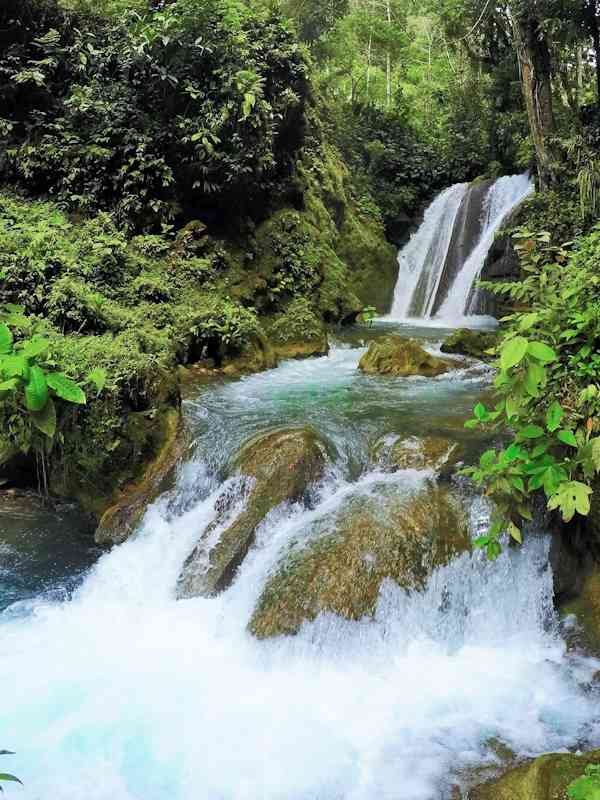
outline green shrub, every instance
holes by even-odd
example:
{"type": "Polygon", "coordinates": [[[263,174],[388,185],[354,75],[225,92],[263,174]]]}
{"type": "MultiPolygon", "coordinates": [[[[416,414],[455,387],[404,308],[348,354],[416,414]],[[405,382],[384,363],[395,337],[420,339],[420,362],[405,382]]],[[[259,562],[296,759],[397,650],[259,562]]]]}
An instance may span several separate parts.
{"type": "Polygon", "coordinates": [[[274,342],[283,344],[296,341],[312,341],[321,339],[323,335],[323,325],[316,313],[313,306],[307,298],[299,298],[291,302],[284,314],[278,316],[269,328],[269,333],[274,342]]]}
{"type": "Polygon", "coordinates": [[[485,288],[506,293],[519,304],[520,310],[505,320],[510,323],[498,348],[499,357],[496,384],[499,401],[493,411],[479,403],[468,426],[493,425],[513,432],[512,442],[505,449],[488,451],[482,456],[479,467],[467,470],[493,499],[497,509],[491,531],[478,542],[493,557],[500,552],[499,538],[505,530],[520,541],[522,521],[531,518],[531,501],[538,492],[544,492],[549,510],[559,510],[565,523],[577,515],[589,514],[593,480],[600,469],[600,360],[597,355],[600,343],[600,277],[597,266],[600,255],[600,227],[596,227],[589,235],[579,240],[572,250],[552,245],[550,232],[535,233],[523,228],[514,233],[524,275],[520,282],[508,284],[484,284],[485,288]]]}

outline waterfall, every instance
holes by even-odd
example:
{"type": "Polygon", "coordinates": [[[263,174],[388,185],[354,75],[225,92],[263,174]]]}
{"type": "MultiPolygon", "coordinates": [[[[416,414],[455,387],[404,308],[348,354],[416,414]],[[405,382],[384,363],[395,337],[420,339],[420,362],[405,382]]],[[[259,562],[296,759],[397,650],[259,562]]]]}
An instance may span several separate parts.
{"type": "Polygon", "coordinates": [[[388,319],[400,321],[411,319],[436,320],[443,324],[455,325],[478,312],[478,294],[475,284],[480,275],[496,232],[510,213],[534,190],[533,183],[528,174],[503,177],[494,182],[487,181],[470,184],[457,184],[443,191],[426,211],[423,223],[399,254],[400,269],[392,309],[388,319]]]}

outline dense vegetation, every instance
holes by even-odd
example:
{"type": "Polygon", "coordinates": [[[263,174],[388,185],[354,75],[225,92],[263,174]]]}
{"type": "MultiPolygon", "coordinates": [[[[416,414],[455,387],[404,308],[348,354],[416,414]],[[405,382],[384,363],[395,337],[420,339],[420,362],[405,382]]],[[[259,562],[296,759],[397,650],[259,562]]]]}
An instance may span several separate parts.
{"type": "Polygon", "coordinates": [[[110,473],[102,492],[133,477],[131,467],[157,449],[163,412],[178,405],[177,366],[204,361],[218,367],[257,369],[275,362],[276,351],[300,340],[322,341],[322,323],[348,321],[384,308],[393,279],[393,251],[383,238],[398,242],[435,192],[453,182],[532,169],[541,190],[512,222],[523,280],[492,286],[512,309],[499,350],[498,406],[477,408],[474,422],[512,429],[516,438],[506,449],[487,453],[474,475],[498,501],[499,518],[484,543],[492,556],[507,525],[517,539],[540,490],[566,520],[586,514],[598,466],[598,231],[595,226],[600,198],[598,80],[598,9],[592,0],[508,0],[503,5],[476,0],[280,0],[180,0],[176,2],[59,0],[7,0],[0,10],[0,182],[0,302],[2,306],[2,460],[34,452],[43,481],[54,491],[86,497],[85,487],[110,473]],[[34,399],[33,374],[46,402],[34,399]]]}

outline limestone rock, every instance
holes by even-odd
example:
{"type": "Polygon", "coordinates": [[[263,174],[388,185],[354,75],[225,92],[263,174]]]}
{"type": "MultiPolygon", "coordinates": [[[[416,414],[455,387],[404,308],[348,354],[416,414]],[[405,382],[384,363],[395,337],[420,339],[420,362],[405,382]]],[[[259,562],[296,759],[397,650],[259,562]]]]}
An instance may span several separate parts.
{"type": "Polygon", "coordinates": [[[487,351],[495,347],[498,342],[498,335],[493,332],[478,331],[466,329],[458,329],[451,334],[441,346],[441,352],[449,354],[458,354],[482,360],[489,360],[491,356],[487,351]]]}
{"type": "Polygon", "coordinates": [[[359,369],[367,374],[377,374],[404,377],[418,376],[433,377],[448,372],[454,365],[450,362],[432,355],[425,351],[416,340],[393,335],[372,342],[367,353],[363,356],[359,364],[359,369]]]}
{"type": "Polygon", "coordinates": [[[182,429],[182,418],[179,410],[170,410],[164,414],[162,444],[155,457],[149,464],[140,480],[126,487],[120,494],[116,502],[107,509],[102,516],[95,535],[96,542],[101,545],[113,545],[120,544],[127,540],[141,520],[147,507],[155,500],[166,487],[166,482],[184,453],[186,445],[182,429]]]}
{"type": "Polygon", "coordinates": [[[468,794],[469,800],[567,800],[566,789],[572,782],[583,774],[587,764],[600,764],[600,750],[579,756],[568,754],[555,754],[545,755],[510,771],[501,777],[470,790],[468,794]]]}
{"type": "Polygon", "coordinates": [[[301,498],[312,484],[322,476],[326,462],[326,449],[311,429],[287,429],[276,431],[254,438],[244,446],[232,465],[232,472],[251,479],[251,486],[244,510],[224,532],[209,554],[208,569],[205,564],[205,541],[214,527],[207,529],[202,540],[187,560],[178,582],[177,593],[180,598],[199,596],[213,596],[226,589],[232,582],[238,568],[254,543],[256,529],[269,512],[285,501],[295,501],[301,498]]]}
{"type": "Polygon", "coordinates": [[[392,490],[376,497],[354,497],[332,518],[325,520],[319,536],[303,549],[290,555],[279,571],[268,581],[248,627],[259,638],[296,633],[304,621],[314,619],[322,612],[331,612],[355,621],[375,612],[381,583],[388,578],[407,589],[422,589],[433,569],[448,562],[456,555],[470,549],[470,539],[465,516],[460,502],[444,489],[429,487],[415,494],[408,495],[392,490]]]}
{"type": "Polygon", "coordinates": [[[392,434],[381,438],[373,446],[372,454],[375,462],[384,469],[394,470],[403,469],[427,469],[438,470],[445,465],[454,464],[459,460],[460,450],[458,443],[439,437],[413,437],[403,438],[392,434]]]}

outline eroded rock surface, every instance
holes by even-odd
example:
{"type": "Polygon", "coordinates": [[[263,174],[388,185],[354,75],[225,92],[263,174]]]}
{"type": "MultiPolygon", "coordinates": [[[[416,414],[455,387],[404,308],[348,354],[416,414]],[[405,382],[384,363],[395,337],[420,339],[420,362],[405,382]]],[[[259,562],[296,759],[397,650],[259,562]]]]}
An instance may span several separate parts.
{"type": "Polygon", "coordinates": [[[327,460],[325,447],[311,429],[284,429],[254,438],[243,447],[232,465],[232,472],[250,480],[248,496],[243,510],[221,536],[206,558],[206,541],[215,527],[209,527],[186,562],[179,580],[177,590],[178,597],[213,596],[227,588],[232,582],[237,570],[255,541],[256,529],[268,513],[283,502],[300,500],[308,488],[322,476],[327,460]]]}
{"type": "Polygon", "coordinates": [[[250,623],[250,631],[260,638],[296,633],[304,621],[314,619],[322,612],[332,612],[346,618],[357,620],[374,613],[382,581],[390,579],[407,589],[422,589],[431,571],[471,547],[465,515],[460,502],[445,489],[428,486],[415,494],[404,495],[392,489],[376,496],[354,497],[332,517],[324,520],[316,538],[301,550],[291,553],[280,569],[267,584],[250,623]]]}
{"type": "Polygon", "coordinates": [[[434,377],[445,373],[457,365],[428,353],[416,340],[393,335],[372,342],[367,353],[363,356],[359,363],[359,369],[367,374],[376,374],[403,377],[421,376],[434,377]]]}

